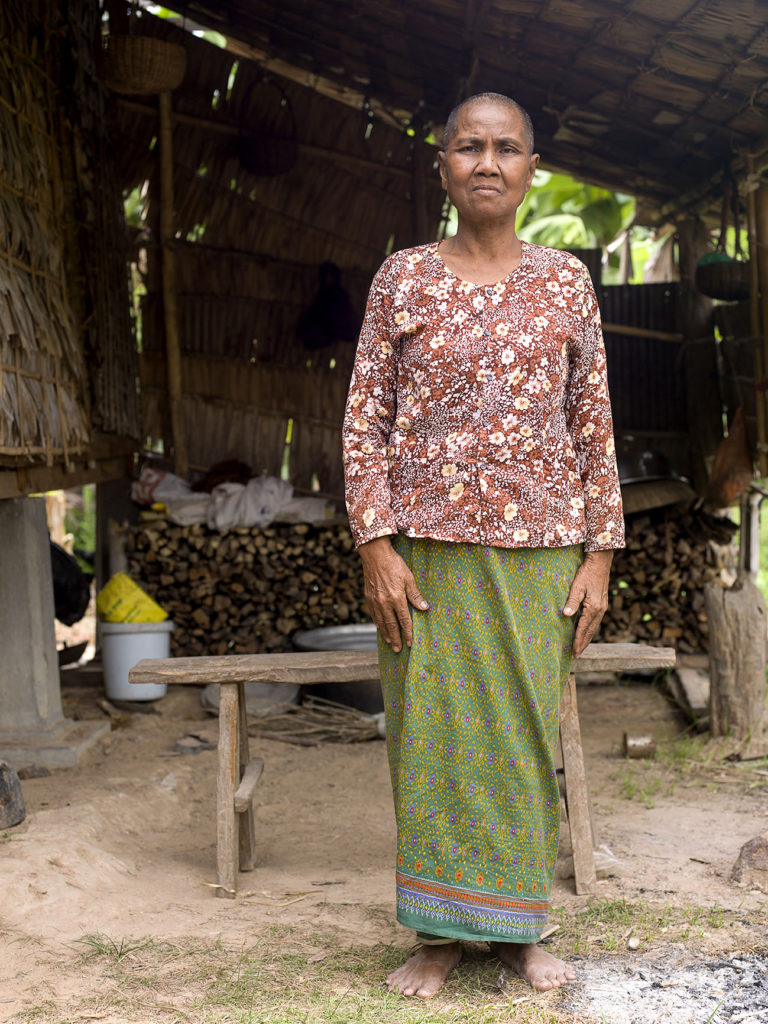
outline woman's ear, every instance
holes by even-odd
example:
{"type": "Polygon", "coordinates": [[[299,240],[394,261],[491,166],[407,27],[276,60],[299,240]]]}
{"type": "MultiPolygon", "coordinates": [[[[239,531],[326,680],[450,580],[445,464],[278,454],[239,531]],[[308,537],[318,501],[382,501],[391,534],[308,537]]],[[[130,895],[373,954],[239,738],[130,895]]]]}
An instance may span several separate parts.
{"type": "Polygon", "coordinates": [[[540,160],[540,154],[532,154],[529,166],[529,172],[526,183],[525,189],[526,193],[530,190],[534,177],[537,168],[540,160]]]}
{"type": "Polygon", "coordinates": [[[447,190],[446,163],[446,156],[445,151],[441,150],[438,154],[439,172],[442,186],[444,190],[447,190]]]}

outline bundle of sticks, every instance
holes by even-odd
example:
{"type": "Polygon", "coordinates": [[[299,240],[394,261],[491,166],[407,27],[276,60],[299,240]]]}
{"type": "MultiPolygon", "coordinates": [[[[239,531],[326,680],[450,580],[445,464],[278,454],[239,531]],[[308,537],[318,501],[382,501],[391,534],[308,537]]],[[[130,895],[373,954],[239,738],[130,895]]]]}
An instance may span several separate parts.
{"type": "MultiPolygon", "coordinates": [[[[321,525],[275,524],[265,529],[237,529],[219,533],[201,525],[182,527],[160,518],[129,529],[126,539],[128,571],[168,613],[175,623],[171,649],[174,656],[292,650],[291,636],[299,630],[369,621],[364,597],[361,565],[345,520],[321,525]]],[[[731,542],[736,526],[726,518],[713,516],[699,508],[677,506],[627,518],[627,548],[616,553],[612,570],[610,604],[597,639],[618,642],[636,641],[669,646],[688,653],[708,650],[708,627],[702,587],[734,568],[734,550],[731,542]]]]}
{"type": "Polygon", "coordinates": [[[175,624],[171,651],[174,656],[213,655],[291,650],[291,634],[306,629],[369,621],[363,599],[361,565],[346,521],[323,524],[276,524],[264,529],[239,528],[224,532],[212,531],[202,525],[180,526],[161,518],[130,529],[125,540],[129,574],[166,610],[175,624]]]}
{"type": "Polygon", "coordinates": [[[305,746],[312,746],[326,742],[351,743],[380,738],[381,734],[377,718],[351,707],[307,694],[301,703],[250,719],[248,729],[249,735],[305,746]]]}
{"type": "Polygon", "coordinates": [[[704,603],[703,585],[718,578],[726,580],[735,567],[735,551],[731,542],[737,526],[726,518],[713,516],[700,508],[676,506],[627,518],[627,547],[616,553],[612,567],[609,608],[604,617],[597,639],[609,642],[636,642],[675,647],[686,654],[709,649],[709,630],[704,603]]]}

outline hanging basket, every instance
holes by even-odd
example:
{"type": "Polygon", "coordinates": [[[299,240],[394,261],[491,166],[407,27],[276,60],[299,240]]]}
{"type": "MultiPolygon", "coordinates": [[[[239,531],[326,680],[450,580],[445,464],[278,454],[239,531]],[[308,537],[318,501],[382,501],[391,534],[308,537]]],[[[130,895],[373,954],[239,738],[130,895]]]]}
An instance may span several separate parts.
{"type": "Polygon", "coordinates": [[[277,176],[290,170],[297,161],[299,149],[296,134],[296,121],[289,99],[281,87],[274,79],[266,78],[257,81],[250,87],[243,104],[244,114],[241,121],[237,150],[240,162],[244,169],[257,176],[277,176]]]}
{"type": "Polygon", "coordinates": [[[707,255],[700,260],[695,270],[695,284],[699,292],[713,299],[724,301],[740,301],[750,298],[750,269],[749,262],[731,258],[723,252],[719,251],[707,255]]]}
{"type": "Polygon", "coordinates": [[[706,254],[699,259],[695,273],[695,284],[698,291],[710,298],[730,302],[747,299],[750,295],[750,266],[748,260],[742,260],[740,240],[740,211],[738,191],[730,169],[725,169],[719,240],[715,251],[706,254]],[[726,250],[726,240],[729,212],[733,213],[735,245],[735,256],[731,257],[726,250]]]}
{"type": "Polygon", "coordinates": [[[106,38],[106,44],[98,56],[97,71],[99,78],[109,89],[122,94],[145,95],[174,90],[182,83],[186,69],[187,57],[185,48],[181,45],[151,36],[141,35],[112,35],[106,38]]]}

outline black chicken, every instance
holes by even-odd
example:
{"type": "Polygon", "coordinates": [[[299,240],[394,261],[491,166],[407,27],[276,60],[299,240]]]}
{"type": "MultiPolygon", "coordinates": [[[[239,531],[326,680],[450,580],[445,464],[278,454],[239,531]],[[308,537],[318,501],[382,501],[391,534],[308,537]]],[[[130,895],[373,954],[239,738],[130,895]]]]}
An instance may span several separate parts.
{"type": "Polygon", "coordinates": [[[83,572],[75,558],[57,544],[51,541],[50,546],[53,579],[55,614],[56,618],[65,625],[70,626],[79,621],[85,613],[90,599],[90,585],[92,578],[83,572]]]}

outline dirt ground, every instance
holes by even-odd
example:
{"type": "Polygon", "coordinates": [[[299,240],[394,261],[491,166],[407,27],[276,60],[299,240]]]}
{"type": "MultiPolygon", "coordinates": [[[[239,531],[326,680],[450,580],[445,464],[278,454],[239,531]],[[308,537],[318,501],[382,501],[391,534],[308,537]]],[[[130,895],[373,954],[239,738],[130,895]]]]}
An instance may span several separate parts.
{"type": "MultiPolygon", "coordinates": [[[[114,1019],[82,1009],[105,982],[102,973],[83,967],[83,947],[97,935],[114,943],[142,936],[247,946],[275,925],[311,936],[330,928],[344,945],[372,947],[383,942],[408,948],[412,934],[392,923],[394,826],[384,742],[299,747],[273,741],[255,740],[266,766],[257,801],[258,868],[240,876],[240,894],[235,901],[215,897],[215,750],[178,756],[174,741],[202,725],[215,729],[215,721],[201,708],[199,689],[178,687],[153,706],[153,714],[125,713],[109,736],[74,768],[22,782],[28,818],[0,836],[2,970],[0,974],[0,1022],[114,1019]]],[[[768,827],[768,776],[722,763],[727,747],[710,748],[680,739],[682,723],[662,693],[647,681],[579,686],[580,716],[599,839],[617,859],[610,876],[598,882],[600,899],[738,910],[752,921],[755,947],[768,948],[764,895],[728,881],[741,844],[768,827]],[[656,763],[628,762],[618,755],[624,730],[634,735],[654,734],[661,752],[656,763]]],[[[101,677],[96,670],[65,672],[62,694],[67,715],[82,718],[103,718],[101,677]]],[[[586,897],[575,897],[565,854],[559,863],[553,903],[565,915],[587,905],[586,897]]],[[[707,930],[698,932],[699,949],[707,949],[707,930]]],[[[149,1011],[130,1020],[160,1020],[149,1011]]],[[[679,953],[682,943],[669,936],[679,953]]]]}

